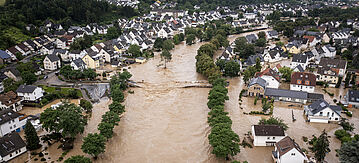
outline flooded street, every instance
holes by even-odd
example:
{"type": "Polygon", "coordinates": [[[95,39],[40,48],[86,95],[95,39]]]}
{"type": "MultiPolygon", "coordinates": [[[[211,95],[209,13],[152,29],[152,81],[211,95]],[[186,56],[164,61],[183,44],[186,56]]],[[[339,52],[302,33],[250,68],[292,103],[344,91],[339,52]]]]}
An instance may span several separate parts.
{"type": "MultiPolygon", "coordinates": [[[[183,43],[172,49],[172,59],[165,68],[158,53],[144,64],[134,64],[127,68],[132,74],[132,80],[140,83],[141,88],[129,88],[135,93],[131,94],[126,92],[126,111],[122,116],[119,126],[115,127],[113,137],[106,143],[106,152],[93,162],[119,163],[117,162],[132,163],[142,162],[146,163],[159,162],[203,162],[207,163],[226,162],[216,158],[211,152],[211,148],[207,138],[210,131],[207,121],[207,115],[209,111],[207,105],[209,88],[182,88],[183,84],[206,80],[202,75],[197,73],[195,65],[197,49],[205,43],[198,43],[188,47],[183,43]]],[[[340,142],[334,136],[334,131],[341,127],[336,124],[318,124],[305,122],[303,114],[303,107],[289,107],[289,103],[275,102],[273,115],[282,119],[290,126],[286,133],[291,137],[303,148],[308,150],[308,146],[302,139],[303,135],[309,138],[314,134],[318,136],[324,128],[329,134],[331,151],[325,159],[330,163],[338,162],[335,150],[340,148],[340,142]],[[296,120],[292,123],[292,109],[296,120]]],[[[228,90],[229,99],[225,105],[225,109],[233,121],[232,128],[239,136],[241,141],[251,129],[251,125],[257,124],[261,118],[268,118],[268,116],[244,115],[253,110],[261,111],[261,103],[259,99],[257,105],[253,105],[254,98],[242,97],[243,102],[239,102],[239,92],[246,87],[241,77],[227,79],[230,83],[228,90]]],[[[89,133],[97,132],[97,125],[101,122],[101,117],[107,110],[111,101],[104,97],[100,102],[94,105],[93,112],[84,133],[76,138],[74,148],[65,156],[64,160],[74,155],[83,155],[91,157],[81,152],[82,138],[89,133]]],[[[271,152],[275,147],[261,147],[245,148],[241,147],[241,152],[233,159],[253,163],[272,163],[271,152]]],[[[57,149],[58,144],[54,144],[47,150],[51,159],[55,161],[61,156],[62,150],[57,149]]],[[[355,133],[359,127],[359,111],[351,109],[354,117],[349,120],[355,124],[355,133]]],[[[327,88],[328,91],[335,93],[335,98],[346,93],[337,89],[327,88]]],[[[239,37],[247,34],[232,36],[228,38],[231,42],[239,37]]],[[[327,102],[333,102],[332,98],[325,95],[327,102]]],[[[316,92],[323,92],[318,86],[316,92]]],[[[222,53],[221,49],[218,54],[222,53]]]]}

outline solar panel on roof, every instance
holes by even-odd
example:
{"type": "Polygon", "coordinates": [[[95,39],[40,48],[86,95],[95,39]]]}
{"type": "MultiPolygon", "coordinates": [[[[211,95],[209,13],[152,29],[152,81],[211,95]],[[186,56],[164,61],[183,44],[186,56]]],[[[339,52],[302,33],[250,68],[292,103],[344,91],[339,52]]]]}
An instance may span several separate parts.
{"type": "Polygon", "coordinates": [[[325,107],[327,105],[323,102],[321,103],[320,104],[321,107],[325,107]]]}

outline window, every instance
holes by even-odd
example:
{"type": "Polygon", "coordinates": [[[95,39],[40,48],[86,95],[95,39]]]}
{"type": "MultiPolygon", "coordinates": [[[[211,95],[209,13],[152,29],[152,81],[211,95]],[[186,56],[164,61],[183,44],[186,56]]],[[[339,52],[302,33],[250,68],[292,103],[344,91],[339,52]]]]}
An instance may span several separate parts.
{"type": "Polygon", "coordinates": [[[10,154],[10,157],[12,157],[12,154],[10,154]]]}
{"type": "Polygon", "coordinates": [[[275,137],[273,137],[273,140],[275,140],[275,137]]]}
{"type": "Polygon", "coordinates": [[[338,120],[338,118],[335,118],[335,120],[338,120]]]}
{"type": "Polygon", "coordinates": [[[301,80],[298,79],[297,82],[297,84],[301,84],[301,80]]]}
{"type": "Polygon", "coordinates": [[[334,116],[334,112],[332,112],[332,118],[334,116]]]}
{"type": "Polygon", "coordinates": [[[268,141],[270,138],[271,137],[267,137],[268,141]]]}
{"type": "Polygon", "coordinates": [[[309,85],[310,84],[309,80],[306,80],[305,83],[305,85],[309,85]]]}
{"type": "Polygon", "coordinates": [[[291,153],[292,156],[295,156],[295,153],[291,153]]]}
{"type": "Polygon", "coordinates": [[[12,120],[12,122],[15,122],[15,120],[12,120]]]}
{"type": "Polygon", "coordinates": [[[10,131],[12,128],[12,126],[10,126],[10,131]]]}
{"type": "Polygon", "coordinates": [[[323,112],[320,112],[320,116],[324,115],[323,114],[323,112]]]}

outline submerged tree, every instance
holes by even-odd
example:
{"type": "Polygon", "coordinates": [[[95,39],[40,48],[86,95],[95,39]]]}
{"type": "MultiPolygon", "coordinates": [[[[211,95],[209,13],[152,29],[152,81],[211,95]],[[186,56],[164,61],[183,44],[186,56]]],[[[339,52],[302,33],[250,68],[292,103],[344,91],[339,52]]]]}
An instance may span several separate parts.
{"type": "Polygon", "coordinates": [[[168,50],[164,50],[161,54],[161,57],[163,57],[165,62],[165,69],[166,67],[166,63],[170,61],[172,59],[172,55],[168,50]]]}
{"type": "Polygon", "coordinates": [[[39,138],[35,129],[31,123],[30,121],[27,121],[25,128],[25,135],[27,147],[28,150],[32,150],[39,149],[41,146],[39,138]]]}
{"type": "Polygon", "coordinates": [[[315,155],[316,160],[320,162],[323,161],[327,153],[331,151],[329,147],[329,142],[327,134],[324,129],[322,133],[318,138],[315,136],[313,136],[313,139],[308,143],[311,145],[310,149],[312,150],[315,155]]]}
{"type": "Polygon", "coordinates": [[[97,156],[105,151],[105,145],[106,139],[103,135],[95,133],[96,134],[89,133],[84,139],[83,144],[81,147],[81,148],[83,152],[92,155],[96,160],[97,158],[97,156]]]}
{"type": "Polygon", "coordinates": [[[74,155],[76,156],[71,156],[71,157],[64,161],[64,163],[90,163],[92,162],[91,159],[81,155],[74,155]]]}

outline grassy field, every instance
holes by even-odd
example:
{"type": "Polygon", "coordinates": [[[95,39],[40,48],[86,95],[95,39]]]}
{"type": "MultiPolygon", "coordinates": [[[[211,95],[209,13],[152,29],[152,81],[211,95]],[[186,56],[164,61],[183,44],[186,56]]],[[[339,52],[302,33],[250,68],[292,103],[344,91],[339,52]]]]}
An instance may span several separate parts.
{"type": "Polygon", "coordinates": [[[54,93],[58,91],[62,94],[66,96],[68,96],[69,92],[69,91],[74,90],[78,91],[77,92],[77,95],[80,97],[82,97],[82,94],[80,90],[72,88],[61,88],[53,87],[43,86],[41,87],[45,90],[44,91],[51,94],[54,93]]]}

